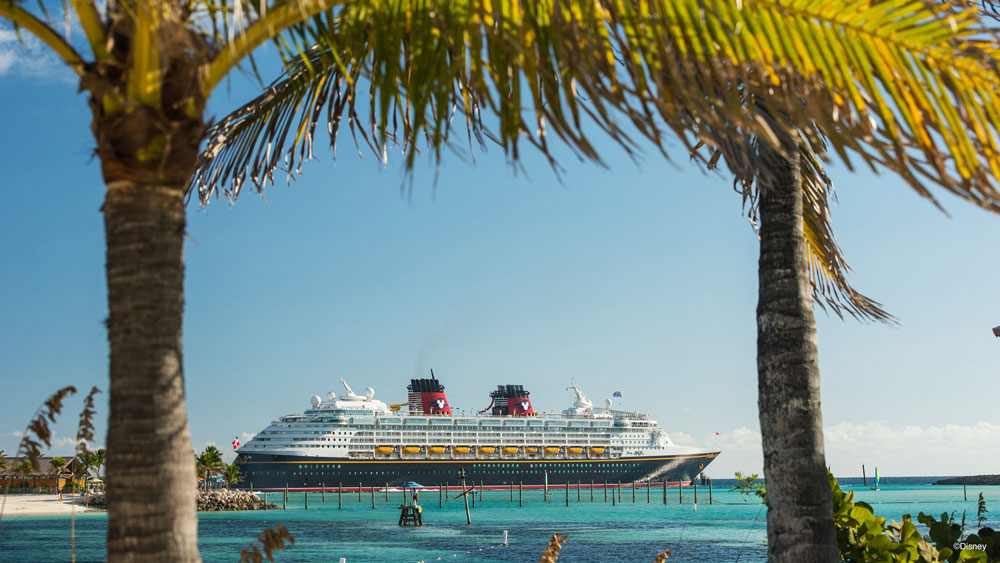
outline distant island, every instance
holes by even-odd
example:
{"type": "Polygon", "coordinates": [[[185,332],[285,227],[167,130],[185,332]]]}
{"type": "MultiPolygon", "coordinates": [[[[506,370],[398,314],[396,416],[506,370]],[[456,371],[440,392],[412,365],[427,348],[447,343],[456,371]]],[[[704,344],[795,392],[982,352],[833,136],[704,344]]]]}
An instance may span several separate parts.
{"type": "Polygon", "coordinates": [[[955,477],[939,480],[933,483],[935,485],[1000,485],[1000,475],[977,475],[975,476],[955,477]]]}

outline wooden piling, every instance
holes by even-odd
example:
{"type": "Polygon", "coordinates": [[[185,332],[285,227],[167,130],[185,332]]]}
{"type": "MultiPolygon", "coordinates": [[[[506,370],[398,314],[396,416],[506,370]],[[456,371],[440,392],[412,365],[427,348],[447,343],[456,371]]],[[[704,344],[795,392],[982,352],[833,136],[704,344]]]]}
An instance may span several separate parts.
{"type": "Polygon", "coordinates": [[[447,495],[449,491],[449,485],[448,481],[446,481],[444,486],[445,490],[445,501],[447,502],[448,500],[447,495]]]}
{"type": "Polygon", "coordinates": [[[967,500],[967,489],[965,484],[963,484],[963,494],[964,500],[968,501],[967,500]]]}
{"type": "Polygon", "coordinates": [[[285,508],[287,503],[288,495],[288,484],[287,481],[284,489],[283,502],[283,511],[285,508]]]}
{"type": "Polygon", "coordinates": [[[565,485],[565,506],[568,507],[569,505],[569,491],[570,485],[568,481],[567,481],[565,485]]]}
{"type": "Polygon", "coordinates": [[[712,486],[712,482],[710,477],[709,479],[708,477],[707,482],[709,489],[709,505],[713,504],[712,486]]]}
{"type": "Polygon", "coordinates": [[[370,497],[372,509],[375,509],[375,488],[373,485],[370,489],[370,497]]]}
{"type": "Polygon", "coordinates": [[[439,485],[439,508],[443,508],[443,487],[439,485]]]}
{"type": "Polygon", "coordinates": [[[510,502],[513,502],[513,482],[510,482],[510,502]]]}
{"type": "Polygon", "coordinates": [[[631,490],[632,488],[632,503],[635,504],[636,500],[636,481],[633,480],[631,490]]]}
{"type": "Polygon", "coordinates": [[[678,486],[679,504],[683,504],[682,491],[682,481],[678,481],[678,486]]]}
{"type": "Polygon", "coordinates": [[[692,481],[693,486],[694,504],[697,504],[698,501],[697,496],[697,477],[696,479],[692,481]]]}
{"type": "Polygon", "coordinates": [[[325,483],[323,483],[322,486],[322,490],[321,497],[322,503],[325,503],[325,494],[326,490],[325,483]]]}
{"type": "MultiPolygon", "coordinates": [[[[616,491],[617,490],[618,502],[620,503],[622,499],[621,498],[621,489],[622,489],[620,480],[619,482],[618,480],[616,491]]],[[[615,491],[613,491],[613,496],[615,492],[615,491]]]]}
{"type": "Polygon", "coordinates": [[[465,508],[467,519],[467,525],[471,525],[471,514],[469,509],[468,496],[468,491],[466,487],[466,478],[464,468],[460,469],[460,479],[462,490],[462,495],[465,502],[465,508]]]}
{"type": "Polygon", "coordinates": [[[362,485],[359,481],[358,494],[358,501],[359,503],[362,502],[362,485]]]}
{"type": "Polygon", "coordinates": [[[483,491],[484,487],[482,481],[480,481],[479,496],[479,501],[482,502],[483,498],[483,491]]]}
{"type": "Polygon", "coordinates": [[[548,471],[544,472],[544,484],[543,497],[545,502],[547,502],[548,488],[548,477],[547,472],[548,471]]]}
{"type": "Polygon", "coordinates": [[[594,503],[594,482],[593,479],[590,485],[590,501],[594,503]]]}
{"type": "Polygon", "coordinates": [[[664,480],[663,485],[663,504],[666,505],[668,504],[667,487],[667,482],[668,481],[664,480]]]}
{"type": "Polygon", "coordinates": [[[646,484],[647,496],[647,504],[650,504],[651,500],[651,490],[650,492],[651,486],[651,482],[647,482],[646,484]]]}
{"type": "Polygon", "coordinates": [[[615,505],[616,507],[616,495],[614,491],[612,491],[612,496],[611,494],[613,508],[615,505]]]}
{"type": "Polygon", "coordinates": [[[342,509],[342,493],[343,487],[341,481],[338,486],[338,510],[342,509]]]}
{"type": "Polygon", "coordinates": [[[608,483],[609,482],[605,481],[603,490],[604,494],[604,502],[606,503],[608,499],[608,483]]]}
{"type": "Polygon", "coordinates": [[[386,502],[390,501],[389,500],[389,485],[387,481],[384,489],[384,493],[386,502]]]}
{"type": "Polygon", "coordinates": [[[523,482],[519,482],[519,486],[518,489],[519,493],[518,495],[519,507],[523,506],[522,502],[523,500],[523,482]]]}
{"type": "Polygon", "coordinates": [[[581,502],[581,483],[578,479],[577,489],[578,497],[578,502],[581,502]]]}
{"type": "Polygon", "coordinates": [[[305,491],[304,494],[304,509],[307,510],[308,510],[308,491],[305,491]]]}

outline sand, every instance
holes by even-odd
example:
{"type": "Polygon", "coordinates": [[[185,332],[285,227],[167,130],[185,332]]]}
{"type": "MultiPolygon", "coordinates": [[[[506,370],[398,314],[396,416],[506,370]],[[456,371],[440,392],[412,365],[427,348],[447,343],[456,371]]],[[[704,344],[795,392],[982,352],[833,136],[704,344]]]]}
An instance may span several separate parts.
{"type": "Polygon", "coordinates": [[[11,494],[6,497],[6,504],[3,511],[3,517],[29,515],[33,516],[42,515],[70,515],[73,510],[77,514],[92,510],[78,504],[74,507],[72,501],[79,503],[79,498],[68,494],[63,495],[62,502],[56,494],[11,494]]]}

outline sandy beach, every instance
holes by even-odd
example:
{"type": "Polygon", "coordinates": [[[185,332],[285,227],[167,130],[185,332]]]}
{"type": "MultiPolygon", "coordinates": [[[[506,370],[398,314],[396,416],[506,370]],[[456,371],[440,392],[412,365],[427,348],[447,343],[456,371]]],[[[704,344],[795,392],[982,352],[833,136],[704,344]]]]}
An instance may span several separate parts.
{"type": "Polygon", "coordinates": [[[70,515],[74,510],[77,514],[93,510],[80,505],[73,506],[73,500],[79,502],[80,498],[65,494],[60,502],[58,495],[48,494],[12,494],[7,496],[3,513],[3,517],[27,515],[35,516],[40,515],[70,515]]]}

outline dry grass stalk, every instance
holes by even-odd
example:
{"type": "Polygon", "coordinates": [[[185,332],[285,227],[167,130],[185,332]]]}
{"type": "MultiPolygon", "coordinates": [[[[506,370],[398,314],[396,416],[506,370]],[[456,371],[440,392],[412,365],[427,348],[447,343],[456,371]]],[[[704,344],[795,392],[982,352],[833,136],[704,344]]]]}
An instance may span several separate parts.
{"type": "Polygon", "coordinates": [[[566,541],[568,537],[567,535],[563,535],[553,534],[549,541],[548,546],[539,559],[539,563],[555,563],[558,559],[559,554],[562,546],[566,541]]]}
{"type": "MultiPolygon", "coordinates": [[[[94,428],[93,421],[96,411],[94,404],[96,394],[101,392],[95,385],[84,399],[84,407],[80,414],[76,438],[76,450],[77,454],[84,458],[88,452],[88,443],[94,439],[94,428]]],[[[71,563],[76,563],[75,552],[75,503],[71,503],[71,563]]],[[[73,491],[75,491],[75,478],[73,484],[73,491]]]]}
{"type": "MultiPolygon", "coordinates": [[[[40,466],[38,459],[41,455],[41,444],[45,444],[46,449],[51,447],[52,432],[48,426],[49,422],[55,422],[56,417],[61,411],[63,400],[68,396],[77,392],[74,386],[68,386],[59,390],[49,397],[36,412],[35,418],[30,422],[18,447],[17,457],[25,456],[32,469],[39,470],[40,466]],[[31,438],[34,433],[35,439],[31,438]]],[[[0,521],[2,518],[10,486],[11,479],[7,479],[2,502],[0,506],[0,521]]]]}
{"type": "Polygon", "coordinates": [[[254,541],[240,552],[240,563],[262,563],[265,556],[269,562],[274,562],[273,553],[274,551],[286,549],[285,540],[287,540],[290,545],[294,545],[294,539],[283,524],[280,524],[276,527],[263,530],[254,541]],[[261,545],[259,547],[254,543],[258,541],[261,545]]]}

